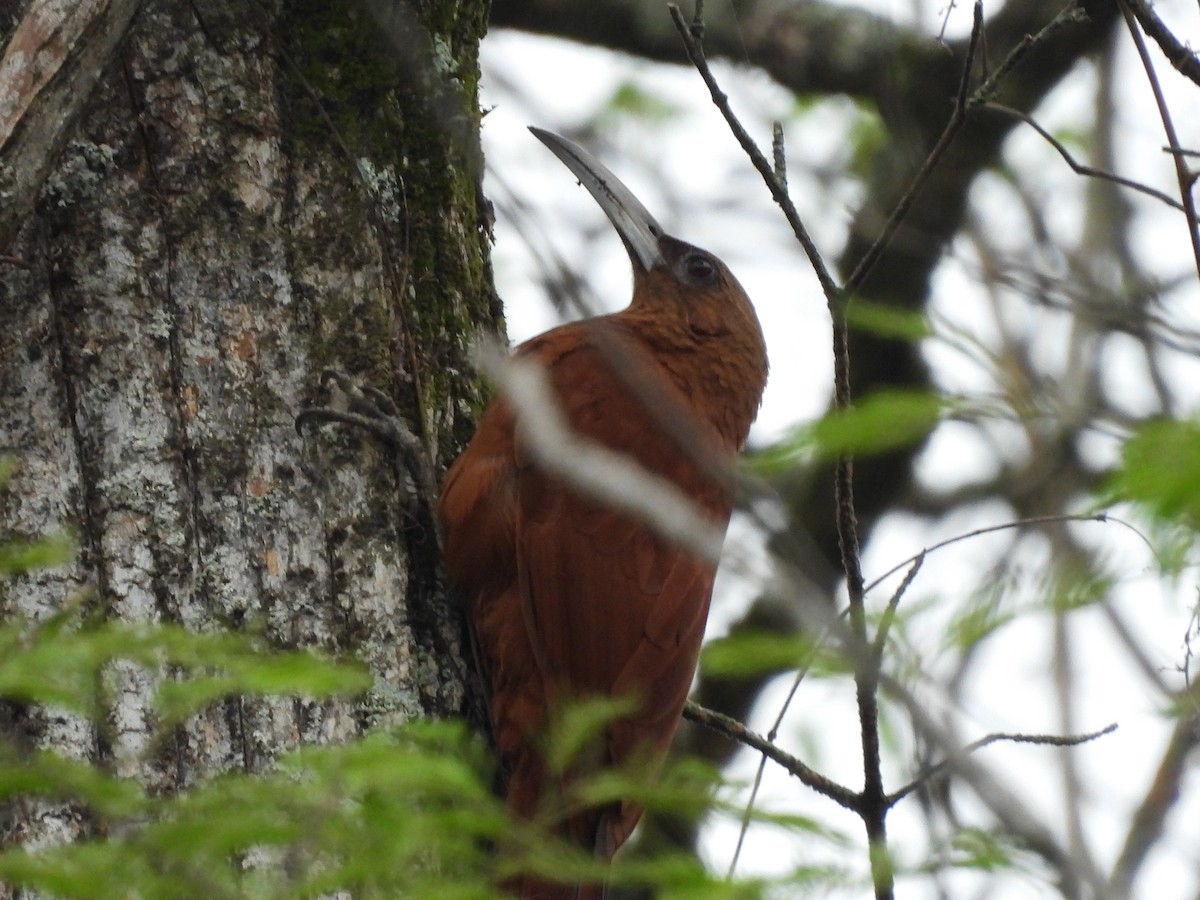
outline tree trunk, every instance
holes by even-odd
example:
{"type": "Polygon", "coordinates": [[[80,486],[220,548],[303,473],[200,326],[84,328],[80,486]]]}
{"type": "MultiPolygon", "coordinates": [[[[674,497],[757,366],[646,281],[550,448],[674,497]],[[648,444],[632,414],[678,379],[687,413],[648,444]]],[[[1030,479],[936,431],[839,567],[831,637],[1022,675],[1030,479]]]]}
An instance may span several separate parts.
{"type": "MultiPolygon", "coordinates": [[[[45,618],[83,588],[95,613],[131,622],[178,622],[194,630],[258,629],[275,645],[318,647],[363,658],[372,668],[376,686],[359,701],[230,699],[188,722],[162,750],[144,756],[155,727],[144,675],[124,670],[100,726],[54,710],[7,705],[0,714],[0,733],[138,776],[155,789],[179,789],[227,768],[259,769],[281,750],[306,741],[345,741],[376,721],[464,713],[469,705],[459,613],[442,590],[428,507],[412,503],[406,476],[375,438],[337,428],[298,436],[292,422],[300,407],[325,401],[318,373],[335,367],[387,392],[440,468],[469,434],[483,396],[467,355],[472,333],[502,325],[490,278],[478,139],[477,46],[486,26],[486,0],[400,6],[386,16],[351,0],[230,3],[151,0],[137,10],[128,33],[99,69],[93,92],[71,99],[79,108],[35,204],[0,254],[0,445],[17,457],[17,470],[0,497],[0,534],[21,536],[69,528],[79,548],[72,564],[0,584],[0,615],[45,618]]],[[[29,802],[3,812],[0,841],[36,845],[87,836],[90,824],[69,805],[29,802]]],[[[0,0],[0,38],[7,45],[31,4],[0,0]]]]}

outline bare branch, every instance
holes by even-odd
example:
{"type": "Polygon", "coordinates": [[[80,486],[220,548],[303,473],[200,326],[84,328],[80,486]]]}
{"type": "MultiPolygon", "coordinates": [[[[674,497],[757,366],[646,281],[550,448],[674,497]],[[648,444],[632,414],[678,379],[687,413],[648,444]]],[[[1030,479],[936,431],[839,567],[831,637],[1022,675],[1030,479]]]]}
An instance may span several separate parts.
{"type": "Polygon", "coordinates": [[[722,114],[739,144],[763,179],[813,266],[827,301],[833,306],[842,294],[787,192],[785,183],[777,177],[773,168],[731,109],[727,96],[721,89],[709,67],[698,36],[703,31],[686,22],[677,5],[671,2],[667,7],[684,44],[689,60],[701,76],[709,90],[714,104],[722,114]]]}
{"type": "Polygon", "coordinates": [[[738,721],[689,701],[684,710],[685,718],[723,734],[760,752],[777,763],[807,786],[834,801],[844,808],[858,812],[861,801],[860,796],[851,790],[827,778],[761,736],[751,731],[738,721]]]}
{"type": "Polygon", "coordinates": [[[900,570],[912,565],[929,554],[944,547],[985,534],[1006,530],[1056,522],[1107,522],[1112,521],[1130,528],[1140,535],[1136,530],[1121,520],[1111,517],[1104,513],[1081,515],[1052,515],[1026,518],[997,525],[982,527],[941,541],[898,563],[872,581],[866,588],[868,592],[878,586],[886,579],[900,570]]]}
{"type": "Polygon", "coordinates": [[[888,634],[895,618],[899,603],[919,572],[924,562],[926,554],[922,552],[916,556],[904,578],[890,599],[877,629],[872,649],[872,653],[874,664],[877,668],[881,666],[883,654],[888,634]]]}
{"type": "Polygon", "coordinates": [[[1110,887],[1103,875],[1092,867],[1089,860],[1080,857],[1061,845],[1051,831],[1030,810],[1028,805],[1006,787],[1005,782],[976,760],[951,732],[936,721],[927,705],[895,681],[885,678],[886,689],[905,707],[918,734],[946,754],[946,760],[940,764],[960,777],[997,818],[1004,828],[1070,878],[1088,885],[1091,896],[1104,900],[1118,896],[1110,887]]]}
{"type": "MultiPolygon", "coordinates": [[[[1114,732],[1119,727],[1115,722],[1100,730],[1080,735],[1044,735],[1013,733],[992,733],[963,747],[963,753],[971,753],[997,742],[1005,742],[1068,747],[1082,745],[1114,732]]],[[[889,795],[889,804],[893,805],[947,770],[950,761],[943,761],[927,768],[920,773],[908,784],[889,795]]]]}
{"type": "Polygon", "coordinates": [[[1200,220],[1197,215],[1193,193],[1195,177],[1189,170],[1178,140],[1175,128],[1156,73],[1145,43],[1130,11],[1128,0],[1119,0],[1119,5],[1144,67],[1160,113],[1168,143],[1172,151],[1182,203],[1188,218],[1188,229],[1198,276],[1200,279],[1200,220]]]}
{"type": "Polygon", "coordinates": [[[973,27],[954,108],[946,126],[872,245],[858,262],[845,285],[846,294],[852,295],[861,286],[886,248],[920,192],[964,123],[968,112],[986,102],[996,90],[1003,79],[1031,49],[1044,41],[1067,24],[1079,21],[1082,14],[1073,0],[1038,33],[1026,36],[1008,55],[1001,64],[976,91],[968,97],[968,85],[983,28],[983,13],[982,0],[976,0],[973,27]]]}
{"type": "Polygon", "coordinates": [[[1030,115],[1022,111],[994,102],[986,102],[985,108],[1017,118],[1029,125],[1055,149],[1076,174],[1102,179],[1135,190],[1159,200],[1177,210],[1187,214],[1185,207],[1171,196],[1154,188],[1136,181],[1077,162],[1066,147],[1044,128],[1030,115]]]}
{"type": "MultiPolygon", "coordinates": [[[[807,674],[820,649],[829,638],[831,629],[827,626],[821,630],[807,656],[796,672],[788,692],[766,737],[767,741],[773,743],[778,736],[778,731],[802,681],[807,674]]],[[[737,841],[728,872],[728,877],[732,878],[738,862],[751,819],[752,812],[759,792],[769,756],[764,753],[761,758],[757,769],[749,798],[744,811],[737,841]]]]}
{"type": "MultiPolygon", "coordinates": [[[[856,667],[855,679],[864,763],[864,787],[857,810],[864,824],[871,847],[872,876],[877,900],[888,900],[894,895],[894,878],[887,860],[886,816],[878,730],[877,668],[868,648],[859,537],[853,499],[853,479],[850,458],[842,457],[836,461],[834,480],[838,541],[849,593],[851,630],[849,642],[856,667]]],[[[834,365],[834,403],[838,409],[848,409],[852,401],[850,384],[849,329],[845,314],[846,291],[837,285],[790,199],[781,165],[772,166],[736,116],[707,63],[695,24],[689,28],[676,4],[667,5],[690,60],[706,84],[717,107],[784,214],[811,263],[821,285],[831,315],[834,365]]],[[[774,140],[776,158],[781,156],[779,139],[774,140]]]]}
{"type": "Polygon", "coordinates": [[[1125,4],[1135,17],[1147,35],[1155,41],[1174,68],[1200,86],[1200,58],[1174,36],[1145,0],[1125,0],[1125,4]]]}
{"type": "Polygon", "coordinates": [[[772,143],[774,175],[779,182],[786,188],[787,180],[786,155],[785,151],[783,125],[781,121],[775,120],[772,124],[772,143]]]}
{"type": "MultiPolygon", "coordinates": [[[[1158,768],[1143,800],[1133,815],[1125,843],[1114,869],[1113,882],[1118,891],[1127,896],[1139,871],[1152,849],[1162,836],[1168,815],[1176,807],[1181,796],[1182,783],[1189,770],[1188,760],[1192,752],[1200,743],[1200,709],[1179,716],[1158,768]]],[[[1195,691],[1190,691],[1191,703],[1196,704],[1197,696],[1195,691]]]]}

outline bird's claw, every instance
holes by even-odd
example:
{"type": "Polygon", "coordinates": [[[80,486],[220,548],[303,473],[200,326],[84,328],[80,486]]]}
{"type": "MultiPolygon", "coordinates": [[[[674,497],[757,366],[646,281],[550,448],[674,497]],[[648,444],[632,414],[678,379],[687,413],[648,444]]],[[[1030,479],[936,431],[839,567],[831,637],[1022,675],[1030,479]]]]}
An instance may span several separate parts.
{"type": "Polygon", "coordinates": [[[305,424],[339,423],[366,431],[387,444],[396,454],[400,466],[409,473],[411,484],[432,511],[437,493],[427,450],[420,439],[400,417],[395,404],[383,391],[368,385],[362,385],[348,374],[328,368],[321,375],[322,383],[331,387],[332,405],[305,407],[296,415],[294,424],[298,434],[302,434],[305,424]]]}
{"type": "Polygon", "coordinates": [[[399,415],[395,405],[389,396],[374,386],[360,383],[346,373],[332,369],[325,369],[321,375],[322,382],[327,385],[333,384],[347,399],[352,410],[367,415],[379,417],[394,417],[399,415]]]}
{"type": "Polygon", "coordinates": [[[345,373],[327,368],[321,375],[322,383],[332,387],[333,403],[327,406],[304,407],[296,416],[294,424],[298,434],[302,434],[304,425],[311,423],[318,424],[337,423],[358,428],[371,433],[402,455],[406,466],[410,470],[416,466],[427,466],[424,444],[400,417],[394,403],[383,391],[368,385],[362,385],[345,373]]]}
{"type": "Polygon", "coordinates": [[[370,385],[363,385],[347,374],[338,370],[326,369],[321,374],[322,383],[332,387],[333,403],[327,406],[304,407],[296,416],[294,424],[298,434],[302,434],[303,427],[308,423],[321,424],[334,422],[360,428],[373,434],[395,449],[412,452],[422,449],[420,441],[400,418],[395,404],[384,392],[370,385]]]}

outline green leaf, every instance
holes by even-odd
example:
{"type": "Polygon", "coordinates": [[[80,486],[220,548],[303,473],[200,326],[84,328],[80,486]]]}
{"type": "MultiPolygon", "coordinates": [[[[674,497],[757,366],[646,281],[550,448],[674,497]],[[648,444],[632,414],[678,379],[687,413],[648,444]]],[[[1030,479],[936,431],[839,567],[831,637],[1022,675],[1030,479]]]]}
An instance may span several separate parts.
{"type": "Polygon", "coordinates": [[[972,594],[968,602],[959,606],[946,629],[946,640],[949,645],[962,649],[972,647],[1016,618],[1017,612],[1006,606],[1014,586],[1006,580],[1002,579],[983,586],[972,594]]]}
{"type": "Polygon", "coordinates": [[[1159,420],[1145,424],[1127,440],[1123,448],[1121,465],[1110,481],[1109,489],[1114,498],[1135,502],[1155,516],[1168,521],[1184,521],[1193,528],[1200,527],[1200,423],[1195,420],[1159,420]]]}
{"type": "Polygon", "coordinates": [[[915,342],[933,336],[934,331],[927,317],[918,312],[856,298],[845,306],[845,314],[847,322],[852,328],[879,336],[915,342]]]}
{"type": "Polygon", "coordinates": [[[931,432],[951,405],[950,399],[929,392],[906,390],[884,390],[860,400],[847,410],[832,410],[816,421],[799,427],[781,442],[756,453],[750,461],[750,466],[761,474],[768,475],[821,459],[832,459],[842,456],[859,456],[891,451],[920,442],[931,432]]]}
{"type": "Polygon", "coordinates": [[[1068,612],[1089,606],[1102,600],[1109,595],[1112,587],[1112,579],[1099,572],[1058,571],[1051,581],[1047,598],[1047,605],[1058,612],[1068,612]]]}
{"type": "Polygon", "coordinates": [[[256,647],[252,639],[239,635],[195,635],[175,629],[163,650],[163,664],[213,670],[209,673],[192,672],[188,677],[161,681],[154,701],[167,727],[177,724],[206,705],[225,696],[240,694],[297,694],[320,697],[361,693],[370,688],[372,681],[369,671],[360,664],[332,661],[310,651],[268,652],[256,647]]]}
{"type": "Polygon", "coordinates": [[[164,727],[171,727],[212,701],[234,694],[300,694],[317,697],[359,693],[371,687],[371,676],[362,664],[336,663],[309,651],[269,651],[252,636],[235,634],[196,634],[176,626],[84,621],[82,611],[76,606],[63,610],[41,624],[15,620],[0,626],[0,696],[27,702],[57,705],[84,715],[93,715],[99,676],[113,660],[125,660],[153,670],[169,667],[185,670],[176,677],[161,679],[155,699],[164,727]]]}
{"type": "Polygon", "coordinates": [[[599,746],[602,742],[599,737],[610,722],[635,709],[637,705],[637,698],[630,696],[616,698],[596,697],[578,699],[566,704],[555,721],[551,723],[546,758],[547,766],[554,772],[565,772],[574,764],[587,748],[599,746]]]}
{"type": "Polygon", "coordinates": [[[0,574],[19,574],[32,570],[47,568],[65,563],[70,560],[74,552],[74,543],[68,535],[63,534],[25,542],[8,542],[0,544],[0,574]]]}
{"type": "Polygon", "coordinates": [[[110,817],[131,815],[141,810],[145,803],[141,789],[133,782],[115,779],[86,763],[64,757],[49,751],[36,751],[24,754],[18,754],[0,744],[0,801],[7,801],[18,795],[35,795],[46,798],[73,799],[84,803],[101,815],[110,817]]]}
{"type": "Polygon", "coordinates": [[[881,150],[888,138],[888,132],[880,115],[872,104],[864,103],[855,103],[856,111],[848,136],[848,145],[851,150],[851,155],[846,167],[848,172],[862,179],[868,178],[881,150]]]}
{"type": "Polygon", "coordinates": [[[705,674],[728,677],[742,677],[799,668],[804,665],[823,672],[846,670],[835,650],[822,644],[815,644],[811,636],[803,634],[789,634],[756,631],[738,633],[710,641],[702,647],[701,667],[705,674]]]}
{"type": "Polygon", "coordinates": [[[1011,867],[1013,863],[1003,841],[987,831],[973,828],[963,828],[956,833],[950,842],[953,850],[952,865],[957,867],[975,869],[992,872],[1011,867]]]}
{"type": "Polygon", "coordinates": [[[604,118],[610,118],[612,113],[626,114],[641,119],[656,122],[663,122],[678,117],[682,108],[666,101],[658,94],[647,90],[634,81],[627,80],[618,85],[607,101],[604,118]]]}

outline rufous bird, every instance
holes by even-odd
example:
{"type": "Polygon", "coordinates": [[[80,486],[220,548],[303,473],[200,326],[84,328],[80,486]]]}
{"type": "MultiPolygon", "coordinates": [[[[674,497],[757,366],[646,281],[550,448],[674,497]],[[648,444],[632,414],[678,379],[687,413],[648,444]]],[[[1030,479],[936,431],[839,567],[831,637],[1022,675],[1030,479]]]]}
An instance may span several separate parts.
{"type": "MultiPolygon", "coordinates": [[[[697,664],[714,581],[715,563],[664,538],[641,518],[582,495],[572,485],[539,469],[504,397],[496,397],[484,413],[474,437],[444,478],[439,503],[447,570],[467,609],[490,690],[490,709],[509,812],[526,820],[562,799],[567,775],[549,772],[542,753],[545,728],[562,704],[588,697],[631,697],[632,711],[610,722],[594,752],[595,766],[618,766],[633,758],[662,759],[677,729],[697,664]]],[[[724,531],[733,507],[731,464],[744,443],[763,394],[768,366],[763,336],[752,303],[729,269],[713,255],[667,234],[637,198],[605,166],[577,145],[545,130],[530,129],[591,192],[627,248],[633,271],[633,301],[621,312],[566,324],[519,345],[515,355],[542,367],[566,421],[576,434],[620,453],[677,488],[715,525],[724,531]]],[[[644,811],[636,802],[572,812],[560,831],[606,862],[626,840],[644,811]]],[[[602,897],[602,884],[557,885],[526,875],[504,886],[525,900],[602,897]]]]}

